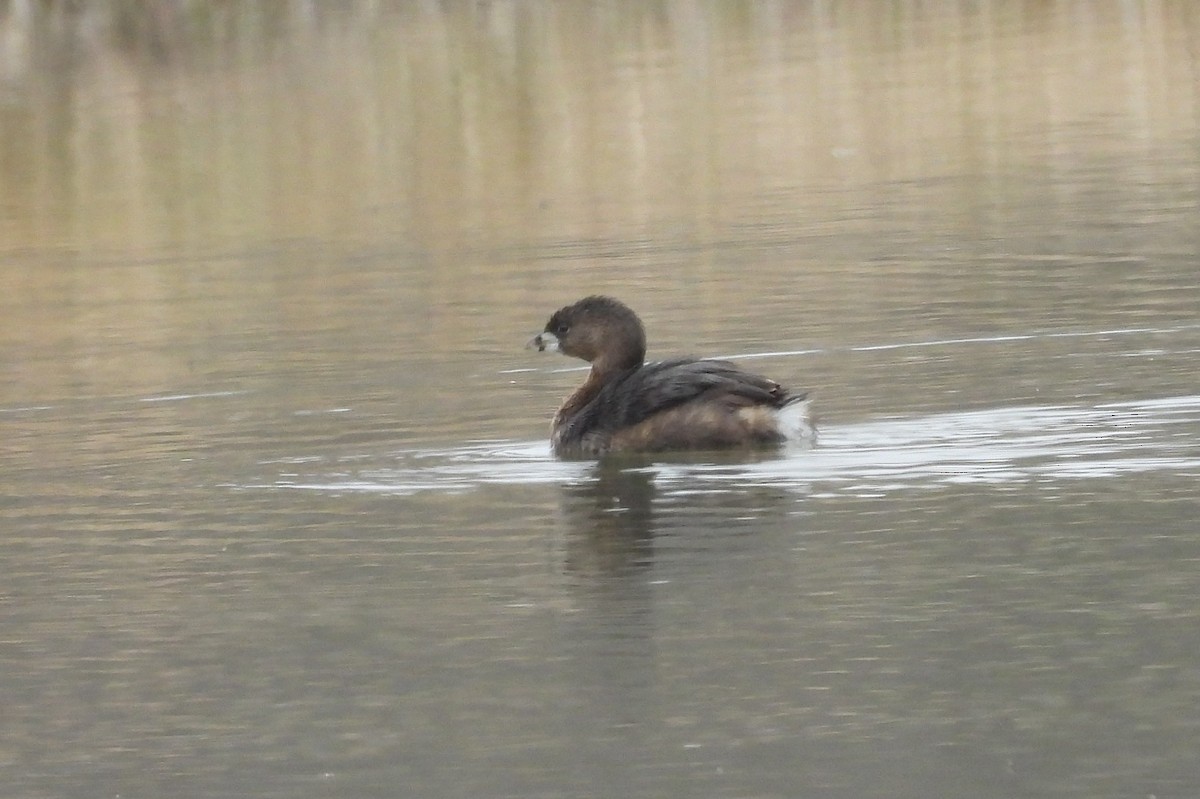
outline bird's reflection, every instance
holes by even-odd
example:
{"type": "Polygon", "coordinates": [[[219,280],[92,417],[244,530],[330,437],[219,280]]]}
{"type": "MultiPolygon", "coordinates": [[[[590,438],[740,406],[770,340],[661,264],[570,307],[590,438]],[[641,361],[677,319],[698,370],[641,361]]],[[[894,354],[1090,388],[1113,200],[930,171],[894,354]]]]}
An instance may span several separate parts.
{"type": "Polygon", "coordinates": [[[746,469],[754,464],[779,459],[776,452],[734,452],[715,456],[711,453],[660,456],[651,461],[648,456],[609,458],[596,462],[582,480],[564,486],[561,505],[565,524],[566,571],[582,576],[618,575],[636,572],[652,563],[656,531],[669,533],[684,524],[692,536],[724,529],[722,520],[732,516],[773,517],[786,512],[795,496],[770,485],[757,485],[746,469]],[[689,491],[681,513],[681,492],[659,486],[665,470],[684,468],[700,463],[709,477],[721,473],[713,469],[724,469],[726,476],[733,475],[719,489],[708,492],[689,491]]]}
{"type": "MultiPolygon", "coordinates": [[[[563,653],[564,673],[580,712],[566,734],[572,751],[587,753],[577,772],[590,784],[610,785],[618,795],[632,795],[643,781],[647,765],[628,753],[656,751],[670,733],[662,721],[677,709],[671,686],[678,675],[675,664],[705,650],[705,646],[680,644],[680,597],[694,596],[693,592],[727,590],[706,581],[723,570],[721,552],[741,552],[747,528],[763,533],[754,539],[761,547],[786,536],[787,526],[774,523],[785,516],[795,498],[770,486],[737,481],[747,465],[765,459],[766,455],[734,453],[719,459],[707,454],[640,461],[610,458],[595,463],[579,481],[563,487],[561,496],[562,560],[571,612],[563,615],[557,641],[563,653]],[[707,492],[680,475],[694,464],[710,477],[722,468],[729,479],[707,492]]],[[[733,585],[745,585],[744,556],[726,560],[733,585]]],[[[789,584],[779,589],[782,596],[794,590],[789,584]]]]}
{"type": "Polygon", "coordinates": [[[597,576],[623,574],[648,566],[652,557],[654,476],[642,463],[626,460],[605,460],[597,463],[594,470],[585,480],[565,487],[562,504],[567,532],[565,569],[576,574],[597,576]]]}
{"type": "Polygon", "coordinates": [[[599,461],[581,482],[564,487],[561,502],[564,523],[564,571],[568,578],[574,612],[565,616],[560,638],[576,700],[586,709],[569,731],[573,749],[588,753],[578,771],[589,783],[610,785],[627,796],[640,777],[627,755],[629,745],[650,752],[658,731],[658,702],[653,589],[652,585],[655,477],[651,470],[627,461],[599,461]]]}

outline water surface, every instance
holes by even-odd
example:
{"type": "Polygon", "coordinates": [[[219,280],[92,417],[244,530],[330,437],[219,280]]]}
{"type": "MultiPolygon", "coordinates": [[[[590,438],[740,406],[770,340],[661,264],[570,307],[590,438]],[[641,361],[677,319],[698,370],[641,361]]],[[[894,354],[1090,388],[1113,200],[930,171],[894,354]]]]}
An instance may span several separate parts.
{"type": "Polygon", "coordinates": [[[6,796],[1018,797],[1194,797],[1200,789],[1200,535],[1200,227],[1198,18],[1189,2],[1094,10],[1072,3],[903,6],[881,15],[876,4],[318,5],[93,4],[79,11],[18,2],[0,5],[0,588],[0,755],[6,796]],[[520,349],[556,307],[598,290],[619,295],[645,316],[653,355],[720,354],[814,393],[822,433],[815,449],[758,454],[560,463],[549,456],[546,432],[556,402],[583,378],[577,363],[520,349]]]}

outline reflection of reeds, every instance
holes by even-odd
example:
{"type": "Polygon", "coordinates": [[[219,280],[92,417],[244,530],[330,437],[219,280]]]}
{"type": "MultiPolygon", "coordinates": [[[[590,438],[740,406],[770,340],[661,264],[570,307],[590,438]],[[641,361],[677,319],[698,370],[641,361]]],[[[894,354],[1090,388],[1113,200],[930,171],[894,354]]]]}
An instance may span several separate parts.
{"type": "MultiPolygon", "coordinates": [[[[619,227],[658,237],[665,228],[703,241],[741,223],[828,225],[852,212],[826,190],[969,173],[1000,187],[1005,172],[1070,168],[1080,159],[1124,157],[1117,149],[1195,146],[1197,17],[1187,2],[1161,4],[1135,16],[1069,3],[1029,4],[985,3],[972,13],[948,3],[936,12],[903,4],[883,16],[874,3],[805,6],[573,3],[537,7],[487,4],[431,10],[411,3],[337,11],[308,3],[246,4],[127,2],[44,4],[10,1],[0,20],[5,73],[0,197],[9,218],[5,239],[11,243],[65,242],[82,249],[206,245],[226,239],[392,235],[434,250],[526,240],[530,230],[556,241],[591,240],[619,227]],[[1078,136],[1079,125],[1095,126],[1104,136],[1078,136]]],[[[949,196],[937,214],[962,215],[964,197],[949,196]]]]}
{"type": "MultiPolygon", "coordinates": [[[[677,286],[682,275],[712,305],[726,298],[728,274],[769,246],[830,264],[826,302],[837,306],[876,289],[868,274],[838,267],[869,262],[886,271],[906,249],[938,254],[961,241],[1003,242],[1005,257],[1060,252],[1131,252],[1142,216],[1160,252],[1194,249],[1194,223],[1158,224],[1165,216],[1195,214],[1200,28],[1195,4],[1185,0],[1146,5],[1135,13],[1106,4],[1047,3],[893,4],[889,14],[867,0],[830,4],[575,2],[541,4],[101,2],[0,1],[0,259],[69,252],[84,262],[268,252],[288,272],[290,304],[272,306],[268,279],[248,291],[227,288],[217,318],[179,319],[159,306],[192,288],[154,269],[112,270],[96,283],[26,270],[0,270],[0,287],[14,297],[48,291],[84,308],[7,313],[0,338],[65,339],[82,363],[98,310],[88,304],[110,292],[148,318],[121,320],[121,332],[148,348],[206,324],[228,330],[316,325],[344,277],[321,263],[325,251],[404,262],[406,314],[421,318],[432,341],[454,334],[473,347],[480,333],[461,328],[483,291],[498,308],[523,308],[533,287],[540,293],[515,332],[581,290],[677,286]],[[428,297],[455,311],[432,312],[428,297]],[[502,264],[508,277],[488,280],[502,264]]],[[[179,370],[169,346],[139,359],[138,370],[179,370]]],[[[759,287],[777,297],[793,280],[754,264],[759,287]]],[[[236,269],[218,260],[211,273],[236,269]]]]}

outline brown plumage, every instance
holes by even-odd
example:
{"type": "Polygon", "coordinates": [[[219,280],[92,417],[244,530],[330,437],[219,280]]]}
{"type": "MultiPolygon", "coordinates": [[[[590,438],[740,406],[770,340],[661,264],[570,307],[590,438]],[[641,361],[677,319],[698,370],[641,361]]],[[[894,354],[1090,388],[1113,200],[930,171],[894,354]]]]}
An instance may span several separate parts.
{"type": "Polygon", "coordinates": [[[645,363],[645,330],[634,312],[618,300],[602,296],[590,296],[557,311],[527,346],[541,350],[553,349],[591,363],[592,368],[584,384],[566,399],[553,418],[551,439],[554,452],[560,456],[597,456],[612,452],[656,452],[672,450],[706,450],[761,447],[781,444],[790,438],[813,436],[805,393],[794,394],[771,379],[745,371],[728,361],[687,358],[645,363]]]}

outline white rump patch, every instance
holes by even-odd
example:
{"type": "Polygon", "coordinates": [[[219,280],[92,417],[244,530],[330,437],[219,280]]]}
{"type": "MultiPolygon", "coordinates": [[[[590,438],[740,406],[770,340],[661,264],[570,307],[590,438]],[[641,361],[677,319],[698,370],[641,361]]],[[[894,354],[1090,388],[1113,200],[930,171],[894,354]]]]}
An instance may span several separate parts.
{"type": "Polygon", "coordinates": [[[817,432],[811,416],[811,399],[805,399],[790,404],[776,412],[779,432],[785,437],[787,445],[805,448],[813,446],[816,442],[817,432]]]}

